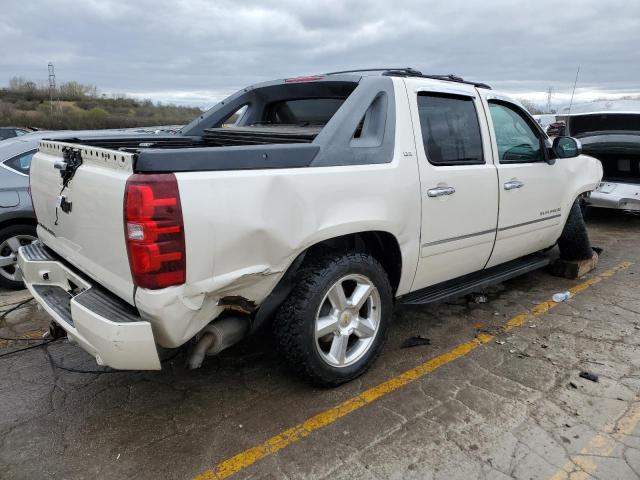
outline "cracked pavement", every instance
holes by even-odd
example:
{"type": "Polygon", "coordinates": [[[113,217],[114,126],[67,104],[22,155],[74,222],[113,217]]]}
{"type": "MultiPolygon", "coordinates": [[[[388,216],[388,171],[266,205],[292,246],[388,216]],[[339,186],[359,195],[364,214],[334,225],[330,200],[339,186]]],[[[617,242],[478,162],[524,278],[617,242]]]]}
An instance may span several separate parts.
{"type": "MultiPolygon", "coordinates": [[[[355,381],[334,390],[314,389],[292,377],[275,356],[271,342],[263,337],[249,339],[216,357],[208,357],[200,370],[187,371],[183,354],[168,360],[161,372],[80,373],[59,368],[92,371],[101,370],[86,353],[63,340],[0,359],[0,477],[4,479],[165,478],[188,479],[302,421],[487,331],[498,336],[491,342],[315,432],[305,438],[237,473],[236,478],[267,479],[476,479],[632,479],[640,477],[640,218],[614,212],[593,211],[587,220],[593,244],[604,248],[596,274],[627,260],[636,263],[517,328],[500,334],[500,327],[512,317],[579,283],[539,271],[488,289],[489,302],[477,304],[462,298],[440,305],[398,309],[385,350],[371,371],[355,381]],[[403,340],[416,334],[431,338],[431,345],[400,349],[403,340]],[[597,383],[578,377],[583,369],[599,375],[597,383]]],[[[8,314],[0,324],[0,336],[38,338],[48,326],[47,315],[32,302],[8,314]]],[[[0,292],[0,313],[29,298],[27,292],[0,292]]],[[[0,355],[36,342],[0,341],[0,355]]]]}

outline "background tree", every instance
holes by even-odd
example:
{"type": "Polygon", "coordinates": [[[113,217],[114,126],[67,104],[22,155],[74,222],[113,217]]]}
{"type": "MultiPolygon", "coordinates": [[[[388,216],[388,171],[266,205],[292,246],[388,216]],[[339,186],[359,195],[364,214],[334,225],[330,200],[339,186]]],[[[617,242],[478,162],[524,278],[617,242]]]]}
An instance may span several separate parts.
{"type": "Polygon", "coordinates": [[[525,107],[530,114],[534,115],[543,113],[542,109],[536,104],[533,102],[527,99],[523,98],[518,98],[519,102],[525,107]]]}
{"type": "Polygon", "coordinates": [[[44,82],[37,83],[20,76],[10,78],[8,88],[0,88],[0,126],[27,126],[45,129],[95,129],[171,125],[184,125],[203,113],[199,108],[154,103],[149,100],[135,100],[123,94],[109,95],[100,93],[96,86],[83,84],[75,81],[69,81],[59,85],[53,95],[54,101],[50,100],[49,86],[44,82]]]}

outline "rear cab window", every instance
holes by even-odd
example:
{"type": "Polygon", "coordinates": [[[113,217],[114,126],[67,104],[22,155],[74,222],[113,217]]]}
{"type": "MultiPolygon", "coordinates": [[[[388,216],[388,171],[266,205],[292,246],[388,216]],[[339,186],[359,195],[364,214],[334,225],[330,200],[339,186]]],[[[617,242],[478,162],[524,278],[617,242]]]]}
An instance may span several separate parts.
{"type": "Polygon", "coordinates": [[[271,103],[265,109],[264,119],[265,123],[274,124],[297,125],[325,125],[333,116],[345,101],[345,98],[306,98],[300,99],[285,100],[271,103]]]}
{"type": "Polygon", "coordinates": [[[473,98],[469,96],[430,92],[419,92],[417,101],[421,131],[426,155],[429,162],[436,166],[467,165],[477,165],[485,163],[480,125],[477,112],[473,98]]]}
{"type": "MultiPolygon", "coordinates": [[[[359,83],[351,81],[299,81],[284,82],[248,90],[230,101],[221,102],[218,115],[212,115],[213,121],[210,127],[202,128],[202,143],[207,146],[234,146],[267,144],[312,143],[315,138],[331,120],[356,88],[359,83]]],[[[207,120],[205,115],[199,123],[204,124],[207,120]]],[[[188,126],[183,132],[189,132],[188,126]]]]}
{"type": "Polygon", "coordinates": [[[322,127],[327,124],[344,103],[358,85],[354,82],[296,82],[271,85],[249,91],[235,101],[235,109],[230,111],[222,122],[214,123],[213,128],[221,126],[236,128],[269,126],[274,127],[305,127],[309,126],[322,127]]]}

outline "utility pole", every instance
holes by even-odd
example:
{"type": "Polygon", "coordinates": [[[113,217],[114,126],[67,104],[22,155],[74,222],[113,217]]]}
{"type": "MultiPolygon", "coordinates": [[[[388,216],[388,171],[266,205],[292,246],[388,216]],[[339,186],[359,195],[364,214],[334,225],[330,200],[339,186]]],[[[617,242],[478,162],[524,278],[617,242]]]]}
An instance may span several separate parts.
{"type": "Polygon", "coordinates": [[[551,113],[552,107],[551,109],[553,90],[553,86],[549,86],[547,92],[547,98],[546,113],[551,113]]]}
{"type": "Polygon", "coordinates": [[[49,92],[51,117],[53,117],[54,105],[54,96],[58,97],[57,96],[56,91],[56,79],[54,67],[53,63],[49,61],[48,66],[49,92]]]}

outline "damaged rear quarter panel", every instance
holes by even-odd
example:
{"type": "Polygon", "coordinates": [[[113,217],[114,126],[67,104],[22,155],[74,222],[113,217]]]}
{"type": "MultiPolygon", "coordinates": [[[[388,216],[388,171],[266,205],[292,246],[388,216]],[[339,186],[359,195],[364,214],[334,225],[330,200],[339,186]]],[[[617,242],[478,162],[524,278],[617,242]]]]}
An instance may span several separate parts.
{"type": "MultiPolygon", "coordinates": [[[[297,255],[310,246],[324,240],[355,232],[377,230],[392,233],[402,246],[418,241],[419,209],[419,192],[414,159],[402,163],[396,161],[386,164],[257,171],[188,173],[178,175],[187,241],[187,291],[194,294],[215,292],[242,296],[259,304],[272,289],[297,255]],[[413,165],[411,179],[404,171],[413,165]]],[[[411,258],[405,258],[402,264],[411,265],[411,258]]],[[[411,249],[402,249],[409,257],[411,249]]]]}
{"type": "Polygon", "coordinates": [[[409,121],[408,103],[404,89],[396,89],[396,132],[393,161],[380,164],[299,168],[286,169],[186,172],[177,173],[184,219],[187,257],[187,282],[183,289],[183,302],[193,299],[195,307],[201,302],[195,323],[186,328],[184,335],[195,334],[220,312],[219,298],[238,296],[259,305],[275,287],[293,261],[302,251],[319,242],[346,234],[367,231],[384,231],[394,235],[401,247],[403,266],[397,294],[407,293],[413,280],[418,254],[420,219],[420,188],[412,127],[409,121]]]}
{"type": "Polygon", "coordinates": [[[221,298],[240,297],[258,307],[275,287],[295,258],[308,247],[325,240],[347,234],[366,231],[383,231],[393,234],[400,246],[402,255],[402,272],[397,294],[407,293],[413,281],[418,256],[421,214],[420,188],[414,138],[405,90],[395,88],[396,123],[393,159],[388,163],[361,165],[253,170],[179,172],[175,174],[178,181],[184,222],[187,259],[187,282],[168,296],[160,291],[137,290],[136,301],[142,315],[154,324],[154,335],[162,346],[177,346],[191,338],[222,312],[221,298]]]}

